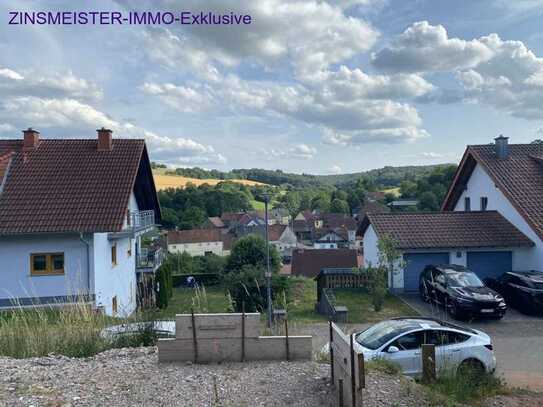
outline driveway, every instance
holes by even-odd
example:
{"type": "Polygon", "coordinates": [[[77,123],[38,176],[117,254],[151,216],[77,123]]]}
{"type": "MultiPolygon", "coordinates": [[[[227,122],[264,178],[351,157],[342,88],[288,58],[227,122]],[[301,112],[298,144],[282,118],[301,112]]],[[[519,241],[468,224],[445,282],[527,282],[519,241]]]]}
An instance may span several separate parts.
{"type": "Polygon", "coordinates": [[[498,365],[498,374],[503,376],[510,386],[526,387],[536,390],[543,390],[543,317],[531,316],[524,315],[513,309],[509,309],[502,320],[476,320],[468,322],[460,322],[452,320],[444,310],[423,302],[417,295],[402,295],[401,298],[409,305],[423,316],[432,316],[481,330],[491,336],[498,365]]]}

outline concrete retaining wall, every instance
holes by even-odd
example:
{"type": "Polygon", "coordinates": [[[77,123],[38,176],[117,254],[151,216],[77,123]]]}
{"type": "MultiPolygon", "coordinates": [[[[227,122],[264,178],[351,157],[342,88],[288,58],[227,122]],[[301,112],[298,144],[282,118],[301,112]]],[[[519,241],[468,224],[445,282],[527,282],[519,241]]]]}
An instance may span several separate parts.
{"type": "MultiPolygon", "coordinates": [[[[160,339],[158,343],[159,362],[173,362],[194,361],[204,363],[215,363],[228,361],[257,360],[287,360],[287,338],[283,336],[259,336],[260,326],[260,314],[256,313],[245,314],[245,339],[242,334],[242,314],[195,314],[196,340],[193,336],[192,316],[188,314],[176,315],[176,339],[160,339]],[[244,346],[244,358],[241,352],[244,346]]],[[[288,360],[312,360],[312,336],[288,336],[288,360]]]]}

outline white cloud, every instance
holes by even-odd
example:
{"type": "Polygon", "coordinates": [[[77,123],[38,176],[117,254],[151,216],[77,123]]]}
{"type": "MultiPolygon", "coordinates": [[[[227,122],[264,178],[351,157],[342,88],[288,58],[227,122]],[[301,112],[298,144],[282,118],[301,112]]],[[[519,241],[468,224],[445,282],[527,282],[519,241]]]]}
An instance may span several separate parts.
{"type": "MultiPolygon", "coordinates": [[[[149,30],[146,34],[148,40],[145,49],[153,59],[171,68],[178,69],[192,69],[202,77],[216,80],[219,74],[217,66],[231,67],[239,64],[244,60],[257,62],[266,67],[276,67],[286,63],[293,67],[298,78],[311,79],[317,76],[331,65],[348,59],[363,51],[369,50],[375,42],[379,33],[363,20],[345,15],[339,6],[313,0],[302,0],[287,2],[276,0],[206,0],[156,2],[152,5],[158,9],[179,9],[197,12],[204,10],[212,10],[217,13],[227,13],[231,12],[251,15],[252,23],[241,28],[234,27],[227,29],[215,26],[205,26],[189,27],[184,30],[149,30]]],[[[135,8],[141,5],[134,1],[130,4],[135,8]]]]}
{"type": "Polygon", "coordinates": [[[72,97],[84,99],[100,99],[102,96],[102,91],[97,85],[86,80],[75,76],[72,72],[58,73],[50,75],[44,74],[34,69],[23,72],[19,72],[6,68],[0,68],[0,90],[3,96],[34,96],[51,98],[62,97],[72,97]]]}
{"type": "Polygon", "coordinates": [[[213,103],[213,97],[210,90],[205,88],[204,86],[193,87],[187,86],[178,86],[171,83],[160,84],[154,83],[144,83],[141,88],[143,92],[150,95],[157,96],[164,101],[164,102],[177,110],[187,113],[198,112],[208,109],[213,103]]]}
{"type": "Polygon", "coordinates": [[[493,52],[484,42],[477,40],[466,41],[458,38],[449,38],[446,29],[441,25],[434,26],[425,21],[420,21],[413,24],[387,46],[378,52],[372,55],[372,62],[377,68],[393,72],[423,72],[446,71],[473,67],[493,57],[493,52]]]}
{"type": "Polygon", "coordinates": [[[4,133],[13,132],[16,130],[14,126],[8,123],[0,123],[0,133],[4,133]]]}
{"type": "Polygon", "coordinates": [[[261,148],[258,152],[258,156],[263,158],[268,161],[279,159],[294,159],[309,160],[314,158],[317,153],[317,149],[315,147],[304,144],[297,144],[285,150],[283,149],[272,148],[272,149],[261,148]]]}
{"type": "Polygon", "coordinates": [[[329,168],[329,173],[334,174],[341,174],[342,172],[342,168],[338,165],[333,165],[333,166],[329,168]]]}
{"type": "Polygon", "coordinates": [[[376,67],[393,72],[431,72],[442,71],[454,73],[460,86],[459,92],[436,89],[421,96],[418,100],[422,102],[435,101],[449,103],[461,100],[488,105],[514,116],[529,119],[543,119],[543,58],[538,57],[520,41],[504,41],[496,34],[492,34],[468,41],[457,38],[450,38],[442,25],[434,26],[424,21],[414,24],[406,30],[387,47],[372,56],[372,62],[376,67]]]}
{"type": "Polygon", "coordinates": [[[388,128],[336,132],[325,128],[323,140],[325,144],[349,146],[350,145],[358,145],[372,143],[394,144],[406,142],[414,142],[420,139],[426,138],[430,136],[426,130],[415,127],[403,127],[399,128],[388,128]]]}
{"type": "Polygon", "coordinates": [[[216,152],[212,146],[199,143],[189,138],[159,135],[155,133],[134,125],[129,122],[120,122],[89,105],[73,99],[45,99],[32,96],[28,97],[16,97],[0,103],[0,118],[17,118],[23,127],[27,123],[37,128],[59,127],[82,130],[83,129],[105,127],[112,129],[117,137],[134,138],[145,138],[151,155],[153,159],[170,163],[196,164],[209,163],[221,164],[227,161],[222,154],[216,152]]]}

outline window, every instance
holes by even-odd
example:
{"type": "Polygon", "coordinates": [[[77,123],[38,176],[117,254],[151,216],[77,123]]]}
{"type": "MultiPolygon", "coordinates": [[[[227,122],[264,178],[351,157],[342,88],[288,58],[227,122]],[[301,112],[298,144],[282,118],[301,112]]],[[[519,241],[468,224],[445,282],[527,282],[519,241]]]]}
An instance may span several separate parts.
{"type": "Polygon", "coordinates": [[[405,335],[399,338],[392,343],[391,346],[396,346],[400,351],[405,350],[414,350],[420,348],[423,341],[423,332],[414,332],[405,335]]]}
{"type": "Polygon", "coordinates": [[[31,275],[47,275],[64,274],[64,253],[35,253],[31,255],[31,275]]]}
{"type": "Polygon", "coordinates": [[[117,264],[117,248],[116,244],[113,244],[111,247],[111,262],[112,266],[118,265],[117,264]]]}
{"type": "Polygon", "coordinates": [[[467,340],[469,336],[461,333],[448,331],[438,330],[430,330],[426,332],[426,344],[433,344],[436,346],[443,346],[461,343],[467,340]]]}
{"type": "Polygon", "coordinates": [[[114,296],[112,299],[112,314],[115,315],[116,315],[118,311],[117,296],[114,296]]]}
{"type": "Polygon", "coordinates": [[[435,282],[441,285],[441,286],[445,286],[446,281],[445,277],[442,273],[438,273],[434,278],[435,282]]]}
{"type": "Polygon", "coordinates": [[[470,199],[469,197],[465,197],[464,200],[464,210],[467,211],[471,211],[471,206],[470,199]]]}
{"type": "Polygon", "coordinates": [[[485,211],[487,209],[488,203],[488,198],[486,197],[481,197],[480,200],[480,209],[481,211],[485,211]]]}
{"type": "Polygon", "coordinates": [[[128,248],[127,253],[128,257],[131,257],[132,255],[132,238],[129,238],[128,244],[128,248]]]}

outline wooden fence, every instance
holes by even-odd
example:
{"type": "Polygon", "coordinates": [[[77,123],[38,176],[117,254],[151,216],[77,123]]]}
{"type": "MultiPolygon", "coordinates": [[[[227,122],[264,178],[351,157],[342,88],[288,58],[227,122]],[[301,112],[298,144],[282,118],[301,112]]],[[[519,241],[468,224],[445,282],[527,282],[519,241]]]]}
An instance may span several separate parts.
{"type": "Polygon", "coordinates": [[[362,396],[362,389],[365,388],[365,379],[364,358],[363,354],[355,349],[353,335],[345,335],[339,327],[334,323],[329,321],[331,374],[332,382],[337,389],[338,401],[339,406],[361,407],[363,405],[362,396]]]}

